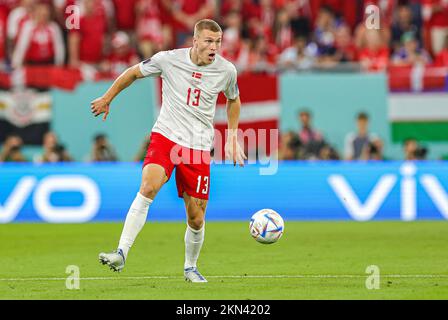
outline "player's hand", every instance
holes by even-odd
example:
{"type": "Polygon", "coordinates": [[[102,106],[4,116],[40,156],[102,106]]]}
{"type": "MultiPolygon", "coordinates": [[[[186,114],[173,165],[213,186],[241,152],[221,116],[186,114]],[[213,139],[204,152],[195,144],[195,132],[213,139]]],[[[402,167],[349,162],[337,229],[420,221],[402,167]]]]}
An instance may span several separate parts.
{"type": "Polygon", "coordinates": [[[237,162],[242,168],[244,165],[244,160],[247,160],[247,157],[244,152],[243,148],[242,148],[237,140],[237,136],[236,135],[232,135],[228,137],[225,147],[225,151],[226,159],[229,159],[233,161],[234,166],[236,166],[237,162]]]}
{"type": "Polygon", "coordinates": [[[105,121],[109,113],[109,103],[102,97],[96,99],[91,102],[91,110],[95,117],[96,117],[101,114],[104,114],[103,119],[103,121],[105,121]]]}

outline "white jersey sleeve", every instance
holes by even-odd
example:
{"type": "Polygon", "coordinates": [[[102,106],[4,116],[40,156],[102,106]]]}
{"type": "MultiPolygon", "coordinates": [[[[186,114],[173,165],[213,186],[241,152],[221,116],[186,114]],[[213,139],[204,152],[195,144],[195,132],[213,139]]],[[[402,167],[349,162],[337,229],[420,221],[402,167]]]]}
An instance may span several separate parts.
{"type": "Polygon", "coordinates": [[[166,57],[167,52],[165,51],[161,51],[150,58],[140,63],[139,66],[140,70],[144,77],[152,76],[153,77],[161,76],[164,65],[164,61],[166,57]]]}
{"type": "Polygon", "coordinates": [[[225,90],[224,91],[225,97],[231,100],[232,100],[236,99],[239,95],[239,89],[237,83],[237,72],[236,68],[232,65],[230,66],[232,67],[230,70],[229,82],[225,90]]]}

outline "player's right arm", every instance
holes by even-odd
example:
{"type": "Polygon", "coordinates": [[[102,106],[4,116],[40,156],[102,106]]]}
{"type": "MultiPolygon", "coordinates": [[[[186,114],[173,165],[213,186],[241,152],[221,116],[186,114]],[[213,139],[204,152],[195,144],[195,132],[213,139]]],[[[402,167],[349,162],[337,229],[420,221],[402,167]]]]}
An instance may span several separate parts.
{"type": "Polygon", "coordinates": [[[112,85],[108,90],[103,96],[96,99],[91,102],[91,110],[95,117],[99,115],[104,113],[103,122],[107,117],[109,113],[109,106],[115,97],[122,91],[128,87],[136,80],[144,77],[140,70],[139,64],[129,68],[125,71],[116,79],[112,85]]]}
{"type": "Polygon", "coordinates": [[[132,84],[135,80],[149,76],[157,76],[161,75],[164,62],[164,58],[167,52],[159,52],[150,59],[144,61],[129,68],[119,76],[108,90],[102,97],[98,98],[91,102],[91,110],[95,117],[104,113],[103,120],[106,120],[109,113],[109,107],[114,98],[122,91],[132,84]]]}

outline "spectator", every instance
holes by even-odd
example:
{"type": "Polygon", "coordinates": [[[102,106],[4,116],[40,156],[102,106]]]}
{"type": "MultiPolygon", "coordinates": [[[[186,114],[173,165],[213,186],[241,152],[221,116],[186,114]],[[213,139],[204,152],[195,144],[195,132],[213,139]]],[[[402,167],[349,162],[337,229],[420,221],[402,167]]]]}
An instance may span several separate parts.
{"type": "Polygon", "coordinates": [[[45,134],[43,138],[43,147],[44,151],[43,154],[35,158],[35,162],[40,163],[48,163],[67,162],[72,161],[71,157],[68,153],[63,145],[59,143],[56,134],[50,131],[45,134]]]}
{"type": "Polygon", "coordinates": [[[392,60],[392,64],[399,66],[412,66],[418,64],[425,65],[430,62],[430,57],[428,53],[422,48],[420,48],[417,40],[413,33],[410,32],[403,35],[402,40],[403,46],[393,55],[392,60]]]}
{"type": "Polygon", "coordinates": [[[339,22],[343,22],[347,24],[352,28],[354,28],[356,24],[358,19],[357,15],[361,8],[360,7],[360,1],[335,0],[309,0],[313,8],[313,11],[317,13],[318,9],[324,6],[332,10],[335,14],[335,16],[339,22]]]}
{"type": "Polygon", "coordinates": [[[258,4],[252,7],[251,15],[248,21],[248,28],[250,37],[255,39],[261,37],[265,37],[267,42],[274,42],[274,37],[273,32],[276,16],[273,0],[259,0],[258,4]]]}
{"type": "Polygon", "coordinates": [[[278,156],[279,160],[296,160],[299,158],[299,154],[301,149],[301,143],[299,138],[296,133],[290,131],[283,134],[282,133],[280,144],[279,152],[278,156]]]}
{"type": "Polygon", "coordinates": [[[392,23],[394,12],[396,11],[396,7],[398,3],[403,0],[363,0],[363,7],[362,12],[365,13],[368,6],[373,5],[374,5],[379,8],[380,15],[381,21],[381,25],[382,29],[387,29],[387,32],[389,32],[390,27],[392,23]]]}
{"type": "Polygon", "coordinates": [[[232,12],[236,12],[240,14],[244,11],[244,6],[247,2],[248,1],[240,0],[222,0],[220,3],[221,5],[219,10],[222,17],[226,17],[227,16],[232,12]]]}
{"type": "Polygon", "coordinates": [[[278,60],[278,67],[285,69],[295,68],[300,70],[304,70],[311,69],[315,65],[317,52],[317,47],[314,43],[308,44],[306,38],[300,36],[295,38],[293,47],[288,48],[282,52],[278,60]]]}
{"type": "Polygon", "coordinates": [[[274,29],[274,40],[278,50],[282,51],[287,48],[292,46],[293,38],[294,38],[293,31],[291,24],[291,19],[288,13],[285,9],[280,9],[276,15],[276,19],[274,29]]]}
{"type": "Polygon", "coordinates": [[[389,62],[389,50],[385,44],[385,40],[380,32],[376,30],[370,30],[366,32],[366,47],[360,51],[359,55],[359,59],[361,66],[364,70],[373,72],[382,71],[386,70],[389,62]]]}
{"type": "Polygon", "coordinates": [[[323,144],[319,151],[318,159],[320,160],[327,161],[331,161],[340,160],[340,157],[336,150],[331,146],[330,145],[325,143],[326,144],[323,144]]]}
{"type": "Polygon", "coordinates": [[[437,55],[442,49],[444,44],[444,40],[448,33],[448,2],[445,0],[422,0],[423,8],[423,18],[430,35],[432,54],[437,55]]]}
{"type": "Polygon", "coordinates": [[[80,29],[76,30],[76,29],[71,30],[68,38],[69,58],[69,64],[71,67],[78,68],[85,64],[94,66],[98,64],[103,60],[104,56],[106,38],[108,26],[107,16],[105,10],[98,10],[98,4],[93,0],[81,0],[82,8],[82,14],[80,18],[80,29]]]}
{"type": "Polygon", "coordinates": [[[316,142],[321,142],[323,141],[323,137],[321,133],[317,130],[313,129],[311,123],[312,119],[311,112],[307,110],[303,110],[299,112],[299,120],[301,124],[301,130],[300,130],[298,135],[301,141],[305,146],[311,143],[316,142]]]}
{"type": "Polygon", "coordinates": [[[373,138],[366,149],[365,148],[365,153],[362,157],[362,159],[365,159],[377,161],[382,161],[386,160],[383,153],[384,149],[384,144],[382,140],[378,138],[373,138]]]}
{"type": "Polygon", "coordinates": [[[172,30],[168,25],[164,25],[161,16],[161,8],[158,0],[139,0],[137,4],[137,16],[136,31],[139,50],[143,58],[145,59],[149,58],[157,52],[166,49],[172,45],[171,36],[172,30]]]}
{"type": "Polygon", "coordinates": [[[307,110],[303,110],[299,112],[299,120],[301,124],[301,129],[298,134],[302,147],[302,159],[313,160],[318,159],[322,157],[332,157],[333,150],[330,146],[326,144],[321,133],[317,130],[313,129],[311,123],[312,119],[311,112],[307,110]],[[327,148],[329,150],[324,150],[322,154],[321,153],[323,148],[327,148]]]}
{"type": "Polygon", "coordinates": [[[318,46],[319,50],[319,57],[331,57],[336,54],[335,39],[336,21],[335,16],[332,10],[328,7],[323,6],[319,11],[314,32],[314,40],[318,46]]]}
{"type": "Polygon", "coordinates": [[[12,10],[9,14],[7,22],[7,27],[8,49],[9,53],[12,53],[18,37],[22,28],[26,21],[30,20],[32,17],[36,1],[37,0],[21,0],[19,6],[12,10]]]}
{"type": "Polygon", "coordinates": [[[420,46],[422,44],[421,33],[417,25],[415,24],[411,7],[408,5],[402,5],[397,8],[396,18],[392,26],[391,33],[391,43],[392,51],[396,51],[400,49],[402,44],[402,39],[403,35],[410,32],[414,34],[420,46]]]}
{"type": "Polygon", "coordinates": [[[242,38],[242,27],[241,14],[236,11],[231,11],[224,19],[225,28],[223,32],[222,53],[223,57],[224,57],[232,62],[238,70],[243,70],[247,65],[249,54],[249,47],[247,43],[242,38]]]}
{"type": "Polygon", "coordinates": [[[362,15],[359,23],[355,30],[355,44],[359,50],[365,49],[370,41],[372,40],[369,34],[374,31],[378,32],[383,46],[387,46],[391,40],[391,28],[392,18],[397,0],[363,0],[364,4],[363,3],[362,15]],[[380,18],[379,22],[380,24],[380,30],[372,30],[367,28],[365,22],[367,17],[368,16],[364,14],[368,6],[373,5],[379,8],[380,18]]]}
{"type": "Polygon", "coordinates": [[[410,138],[404,141],[404,157],[406,161],[423,160],[425,160],[428,152],[427,148],[423,147],[421,147],[416,139],[410,138]]]}
{"type": "Polygon", "coordinates": [[[360,113],[357,117],[357,132],[350,133],[346,136],[345,143],[345,160],[366,160],[366,155],[369,155],[366,151],[372,141],[376,139],[375,135],[369,133],[369,119],[367,113],[360,113]]]}
{"type": "Polygon", "coordinates": [[[9,134],[6,138],[0,153],[0,162],[25,162],[27,161],[21,151],[23,144],[23,140],[19,135],[15,134],[9,134]]]}
{"type": "Polygon", "coordinates": [[[136,12],[136,7],[138,0],[113,0],[114,9],[116,22],[116,27],[118,30],[125,31],[131,34],[135,30],[136,12]]]}
{"type": "Polygon", "coordinates": [[[64,42],[61,31],[56,23],[51,20],[50,5],[44,2],[41,2],[36,5],[34,14],[32,19],[25,22],[19,36],[17,44],[12,57],[12,67],[19,68],[24,65],[52,65],[50,64],[60,65],[64,64],[65,54],[65,49],[64,42]]]}
{"type": "Polygon", "coordinates": [[[293,37],[302,36],[308,39],[311,37],[312,31],[312,12],[310,2],[310,0],[277,0],[277,6],[283,5],[283,7],[287,12],[291,21],[291,25],[293,32],[293,37]]]}
{"type": "Polygon", "coordinates": [[[114,150],[110,144],[107,138],[104,134],[99,134],[94,138],[94,142],[92,150],[92,161],[97,162],[107,162],[118,161],[118,159],[114,150]]]}
{"type": "Polygon", "coordinates": [[[124,31],[119,31],[114,34],[112,40],[112,52],[106,59],[102,64],[101,68],[103,72],[107,73],[113,78],[117,77],[124,71],[129,67],[138,63],[140,59],[136,53],[131,46],[129,37],[124,31]]]}
{"type": "Polygon", "coordinates": [[[186,42],[186,38],[189,37],[194,26],[197,21],[206,18],[210,18],[213,16],[215,9],[215,0],[190,0],[186,1],[180,0],[170,0],[171,6],[165,9],[172,12],[173,26],[174,24],[175,42],[176,46],[182,46],[186,42]]]}
{"type": "Polygon", "coordinates": [[[444,47],[441,52],[437,55],[435,63],[438,66],[444,67],[448,67],[448,34],[445,38],[445,42],[444,47]]]}
{"type": "Polygon", "coordinates": [[[352,38],[350,29],[348,25],[342,25],[337,28],[335,35],[335,45],[336,49],[335,60],[339,62],[352,62],[357,60],[357,49],[352,38]]]}
{"type": "Polygon", "coordinates": [[[260,36],[251,42],[251,47],[249,53],[247,67],[247,71],[254,72],[274,71],[277,55],[276,47],[267,41],[266,37],[260,36]]]}

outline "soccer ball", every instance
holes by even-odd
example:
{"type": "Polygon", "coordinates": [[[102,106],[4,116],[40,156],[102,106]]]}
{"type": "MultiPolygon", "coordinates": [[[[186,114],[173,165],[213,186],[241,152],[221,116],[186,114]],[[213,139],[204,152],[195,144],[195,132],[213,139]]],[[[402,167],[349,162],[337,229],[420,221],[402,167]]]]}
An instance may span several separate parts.
{"type": "Polygon", "coordinates": [[[274,243],[280,239],[283,234],[284,230],[284,222],[282,218],[278,213],[271,209],[262,209],[254,214],[251,219],[249,228],[251,236],[258,242],[265,244],[270,244],[274,243]]]}

